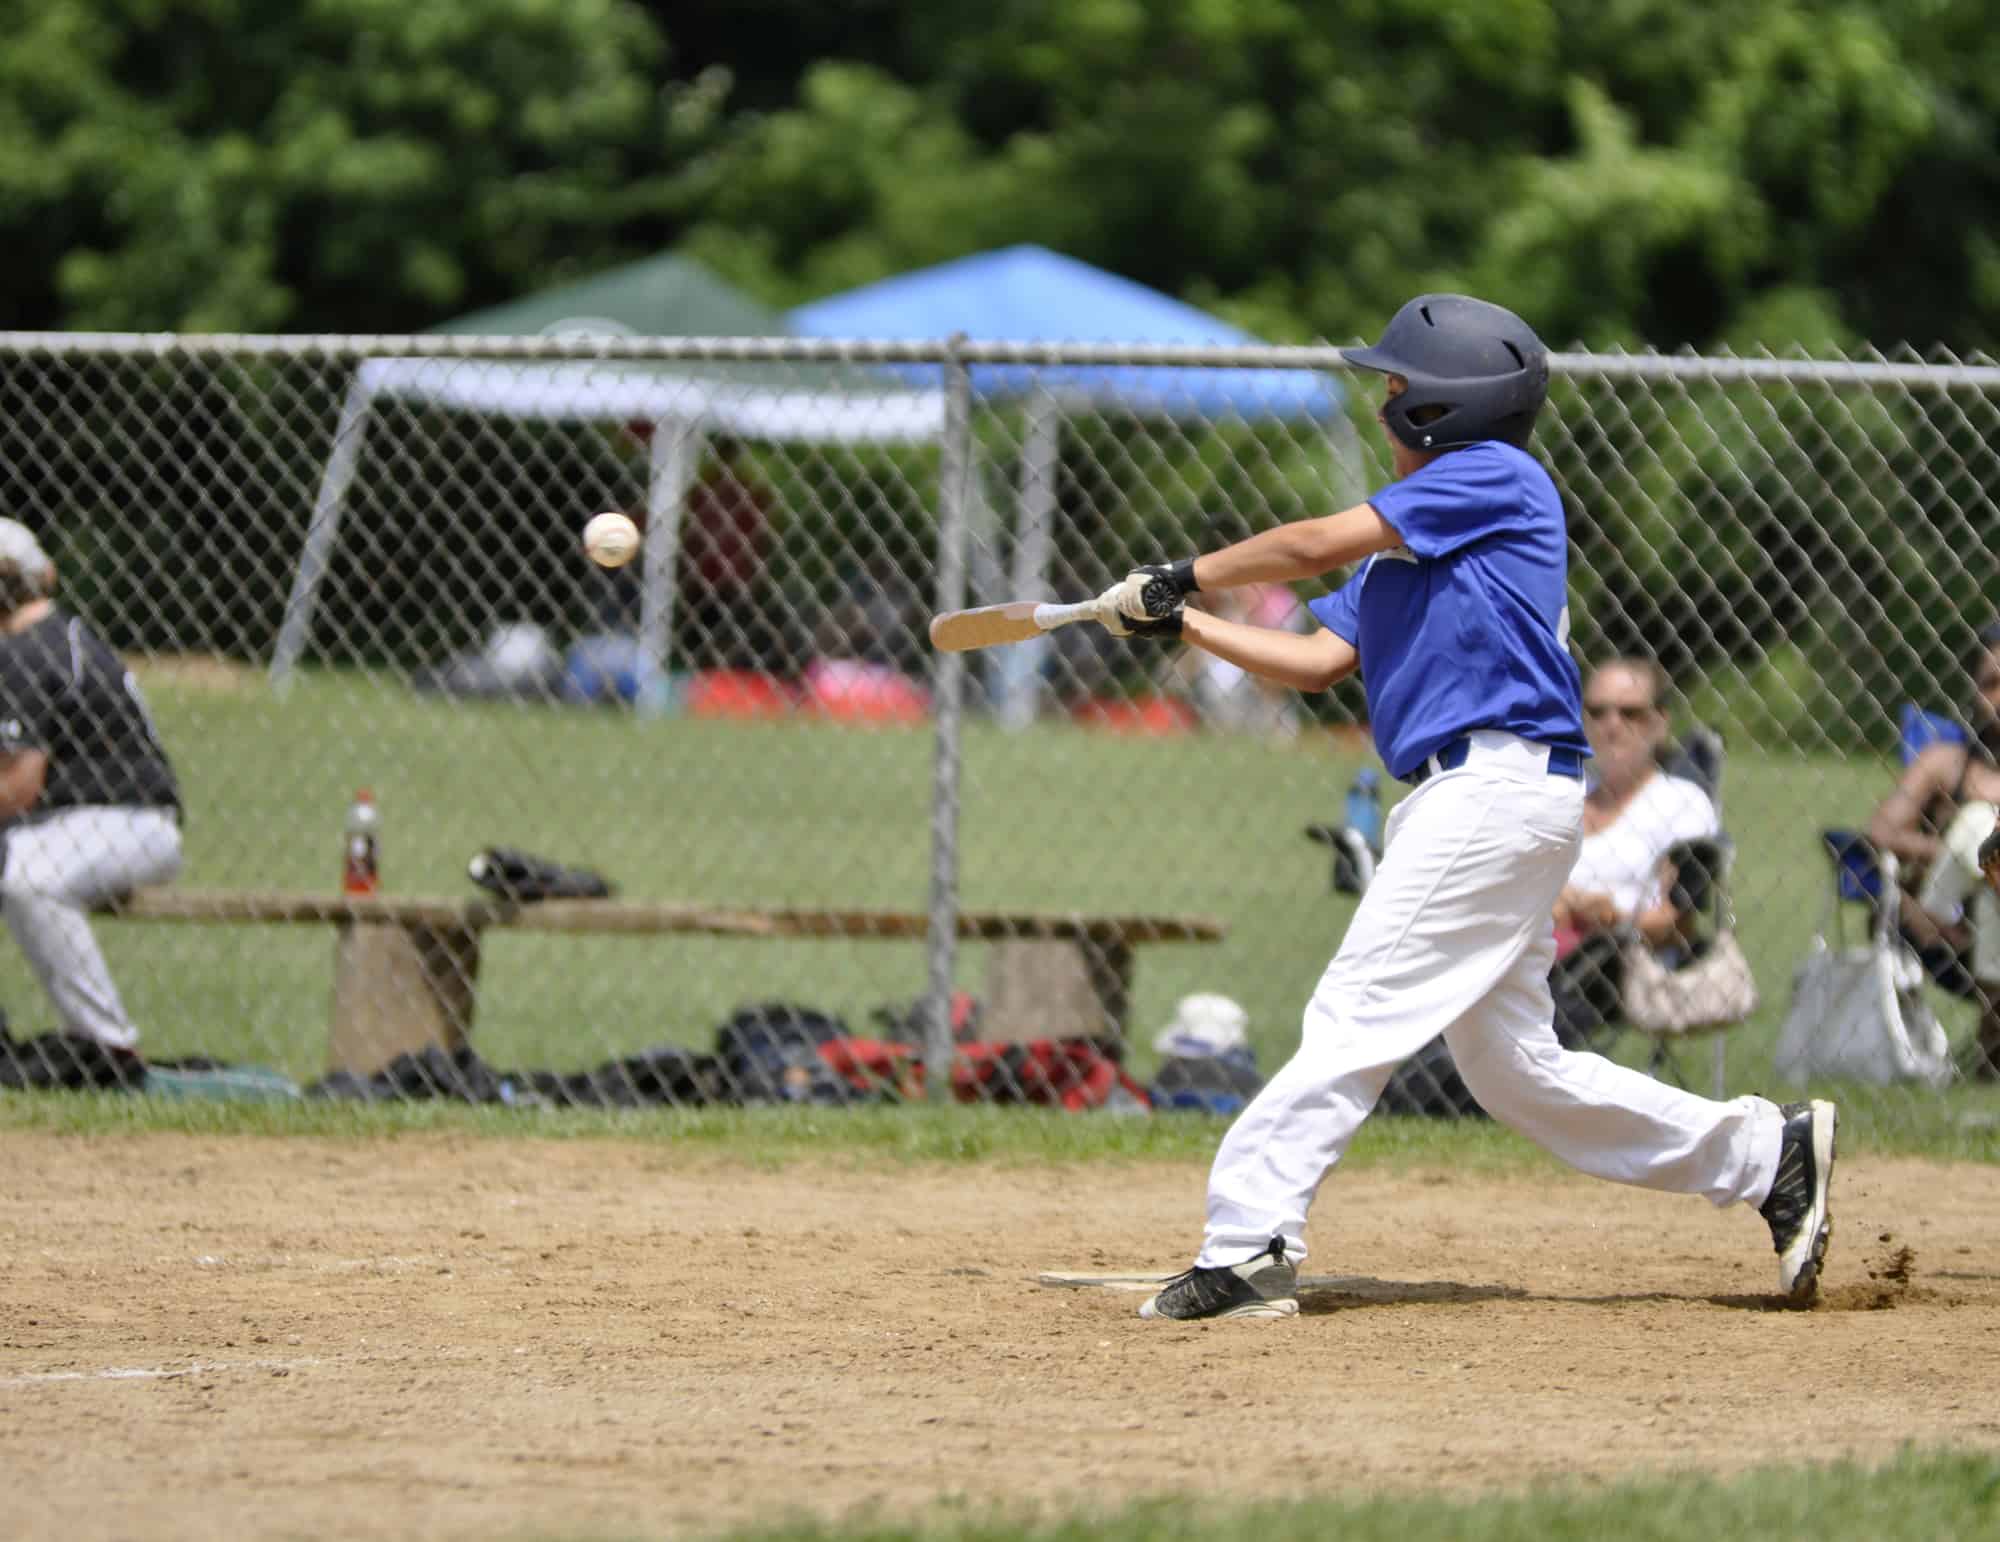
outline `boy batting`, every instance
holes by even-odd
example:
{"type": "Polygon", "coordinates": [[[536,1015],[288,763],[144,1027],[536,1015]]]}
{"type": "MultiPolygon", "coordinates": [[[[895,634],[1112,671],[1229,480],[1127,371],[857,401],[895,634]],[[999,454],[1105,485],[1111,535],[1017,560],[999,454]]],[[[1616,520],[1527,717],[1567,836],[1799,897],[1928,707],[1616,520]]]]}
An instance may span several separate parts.
{"type": "Polygon", "coordinates": [[[1098,598],[1098,619],[1116,635],[1178,638],[1254,674],[1304,690],[1322,690],[1360,670],[1376,747],[1389,772],[1413,787],[1388,820],[1385,856],[1306,1008],[1298,1051],[1233,1123],[1211,1167],[1205,1236],[1194,1264],[1143,1303],[1142,1317],[1188,1319],[1291,1316],[1311,1200],[1400,1064],[1441,1033],[1468,1088],[1488,1112],[1580,1170],[1614,1181],[1760,1207],[1779,1257],[1779,1290],[1798,1305],[1815,1294],[1831,1228],[1829,1197],[1836,1117],[1832,1103],[1703,1099],[1593,1054],[1563,1050],[1552,1029],[1553,907],[1580,849],[1587,742],[1582,729],[1579,673],[1568,652],[1567,535],[1557,488],[1525,446],[1547,392],[1547,350],[1513,313],[1474,298],[1438,294],[1415,298],[1397,313],[1376,346],[1346,352],[1346,363],[1387,376],[1381,413],[1397,478],[1361,506],[1273,529],[1210,554],[1137,570],[1098,598]],[[1360,562],[1346,584],[1310,606],[1322,629],[1306,636],[1235,623],[1183,606],[1187,595],[1254,583],[1309,579],[1360,562]]]}

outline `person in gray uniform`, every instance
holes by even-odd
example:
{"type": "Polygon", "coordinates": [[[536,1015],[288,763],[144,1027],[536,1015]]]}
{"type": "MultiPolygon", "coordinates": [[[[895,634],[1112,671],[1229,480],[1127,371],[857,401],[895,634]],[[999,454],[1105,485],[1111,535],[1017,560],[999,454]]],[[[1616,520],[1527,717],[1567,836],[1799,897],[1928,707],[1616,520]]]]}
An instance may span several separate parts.
{"type": "Polygon", "coordinates": [[[0,517],[0,843],[0,913],[54,1006],[62,1031],[119,1050],[134,1050],[138,1038],[89,923],[89,909],[108,898],[177,876],[182,862],[179,786],[134,677],[120,658],[86,622],[63,611],[54,601],[56,569],[34,534],[18,521],[0,517]]]}

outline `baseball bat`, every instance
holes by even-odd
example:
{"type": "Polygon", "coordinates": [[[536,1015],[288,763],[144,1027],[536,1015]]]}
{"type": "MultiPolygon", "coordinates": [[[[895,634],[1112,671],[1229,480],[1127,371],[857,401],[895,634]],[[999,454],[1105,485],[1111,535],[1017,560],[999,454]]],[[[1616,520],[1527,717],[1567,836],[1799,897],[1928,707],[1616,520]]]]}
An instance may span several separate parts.
{"type": "Polygon", "coordinates": [[[1024,641],[1057,627],[1090,619],[1096,614],[1096,601],[1068,604],[1059,604],[1031,601],[1015,601],[995,605],[946,612],[933,617],[928,630],[934,649],[956,652],[1024,641]]]}

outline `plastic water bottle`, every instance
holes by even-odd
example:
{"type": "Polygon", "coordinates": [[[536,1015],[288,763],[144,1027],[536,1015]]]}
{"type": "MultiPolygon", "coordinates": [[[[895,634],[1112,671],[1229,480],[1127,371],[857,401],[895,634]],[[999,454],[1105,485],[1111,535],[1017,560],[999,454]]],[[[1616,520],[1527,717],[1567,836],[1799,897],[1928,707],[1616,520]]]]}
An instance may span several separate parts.
{"type": "Polygon", "coordinates": [[[1357,772],[1345,799],[1345,823],[1347,828],[1360,836],[1372,851],[1380,852],[1383,817],[1379,774],[1373,767],[1365,767],[1357,772]]]}
{"type": "Polygon", "coordinates": [[[341,890],[348,895],[372,895],[379,889],[379,813],[369,790],[358,790],[348,809],[344,824],[344,849],[341,890]]]}

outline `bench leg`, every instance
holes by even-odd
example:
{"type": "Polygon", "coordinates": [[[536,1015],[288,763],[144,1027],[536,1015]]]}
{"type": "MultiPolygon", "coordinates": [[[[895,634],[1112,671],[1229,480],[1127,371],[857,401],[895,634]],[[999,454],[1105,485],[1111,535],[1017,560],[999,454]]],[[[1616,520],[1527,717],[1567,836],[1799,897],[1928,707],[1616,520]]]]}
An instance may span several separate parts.
{"type": "Polygon", "coordinates": [[[1133,948],[1121,935],[1094,934],[1077,939],[995,941],[990,952],[983,1034],[989,1039],[1014,1041],[1038,1038],[1108,1037],[1123,1041],[1130,1001],[1133,969],[1133,948]]]}
{"type": "Polygon", "coordinates": [[[338,928],[329,1052],[330,1068],[366,1076],[401,1054],[420,1053],[434,1044],[454,1053],[467,1043],[472,1026],[480,952],[479,932],[471,927],[349,923],[338,928]]]}
{"type": "Polygon", "coordinates": [[[1105,1032],[1116,1038],[1122,1048],[1126,1043],[1135,961],[1134,947],[1122,934],[1096,934],[1080,945],[1092,985],[1100,1005],[1106,1025],[1105,1032]]]}

